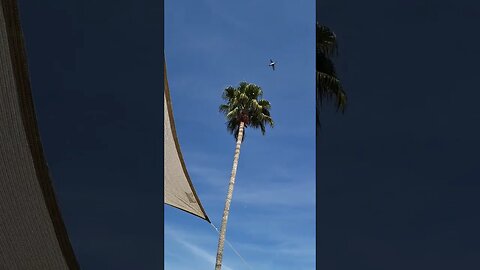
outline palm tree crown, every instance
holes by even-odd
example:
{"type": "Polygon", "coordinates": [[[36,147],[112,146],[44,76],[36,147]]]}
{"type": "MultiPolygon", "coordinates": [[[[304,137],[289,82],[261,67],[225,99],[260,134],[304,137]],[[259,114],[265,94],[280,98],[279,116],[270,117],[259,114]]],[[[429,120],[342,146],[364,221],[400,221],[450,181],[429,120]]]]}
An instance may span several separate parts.
{"type": "Polygon", "coordinates": [[[224,113],[227,120],[227,128],[229,132],[235,136],[237,140],[240,123],[243,122],[246,127],[260,128],[262,134],[265,134],[266,129],[266,125],[273,127],[274,123],[270,115],[271,106],[270,102],[262,98],[263,92],[261,88],[257,85],[245,82],[241,82],[237,88],[230,86],[224,89],[222,97],[226,102],[226,104],[221,104],[219,108],[220,112],[224,113]]]}
{"type": "MultiPolygon", "coordinates": [[[[338,46],[335,34],[327,27],[317,23],[316,28],[316,55],[317,85],[317,106],[322,104],[323,98],[330,99],[334,98],[337,110],[344,112],[347,102],[347,97],[342,85],[337,76],[334,64],[330,57],[336,56],[338,53],[338,46]]],[[[317,108],[317,114],[319,109],[317,108]]]]}

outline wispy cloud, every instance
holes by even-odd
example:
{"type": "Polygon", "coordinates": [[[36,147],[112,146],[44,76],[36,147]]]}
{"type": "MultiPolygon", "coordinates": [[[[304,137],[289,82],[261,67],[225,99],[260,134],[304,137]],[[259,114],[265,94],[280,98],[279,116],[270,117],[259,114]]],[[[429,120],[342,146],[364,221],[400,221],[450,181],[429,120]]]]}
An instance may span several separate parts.
{"type": "Polygon", "coordinates": [[[221,170],[216,168],[212,166],[202,166],[198,164],[195,164],[189,167],[189,172],[193,175],[202,180],[202,184],[206,184],[212,187],[221,188],[225,187],[227,182],[226,179],[229,179],[229,174],[228,170],[221,170]]]}
{"type": "MultiPolygon", "coordinates": [[[[307,207],[315,205],[315,178],[313,169],[301,171],[277,166],[267,171],[258,170],[252,173],[239,172],[235,192],[234,199],[237,203],[274,206],[290,206],[294,207],[303,206],[307,207]]],[[[197,179],[201,179],[201,185],[209,185],[208,193],[201,194],[203,198],[207,199],[211,197],[223,200],[224,196],[218,196],[220,191],[225,191],[230,177],[229,167],[220,170],[214,163],[202,161],[193,163],[189,168],[190,173],[197,179]]]]}
{"type": "MultiPolygon", "coordinates": [[[[190,241],[185,240],[186,238],[191,239],[195,239],[194,235],[190,234],[185,231],[180,231],[172,228],[171,226],[165,225],[165,234],[175,241],[179,243],[194,255],[206,262],[211,263],[209,264],[215,265],[216,257],[212,254],[215,254],[214,251],[203,248],[195,244],[190,241]]],[[[222,268],[228,270],[234,270],[230,266],[223,264],[222,268]]],[[[212,242],[210,241],[215,238],[212,237],[210,238],[206,238],[202,239],[205,241],[212,242]]],[[[183,258],[188,257],[187,255],[183,258]]]]}
{"type": "Polygon", "coordinates": [[[264,245],[257,245],[249,243],[236,243],[237,248],[243,250],[248,250],[249,252],[253,252],[266,254],[270,256],[273,255],[280,254],[284,256],[292,256],[301,257],[304,259],[313,260],[315,256],[315,248],[310,248],[308,243],[288,244],[265,247],[264,245]]]}
{"type": "MultiPolygon", "coordinates": [[[[216,260],[215,256],[212,256],[211,253],[210,253],[203,249],[197,246],[180,239],[177,240],[177,241],[189,249],[192,253],[205,260],[206,261],[207,261],[213,265],[215,265],[216,260]]],[[[234,270],[228,266],[224,264],[222,267],[223,269],[230,270],[234,270]]]]}
{"type": "MultiPolygon", "coordinates": [[[[315,262],[315,249],[314,238],[309,238],[299,237],[294,234],[289,234],[279,233],[280,228],[273,228],[273,230],[266,228],[264,232],[262,229],[249,227],[258,233],[257,238],[265,240],[254,243],[244,240],[232,240],[227,237],[236,250],[245,258],[248,264],[256,269],[273,269],[272,266],[266,266],[275,261],[277,263],[285,258],[297,258],[299,261],[299,267],[304,264],[308,270],[308,265],[313,265],[315,262]],[[262,243],[264,241],[269,243],[262,243]]],[[[204,261],[213,265],[215,262],[215,250],[209,250],[202,247],[207,245],[216,246],[216,233],[208,234],[200,234],[191,230],[174,228],[166,223],[165,230],[166,240],[171,239],[179,244],[192,254],[204,261]]],[[[233,256],[233,252],[227,244],[225,247],[226,255],[233,256]]],[[[235,256],[230,258],[235,260],[238,264],[244,266],[238,257],[235,256]]],[[[230,265],[224,265],[224,269],[236,269],[230,265]]],[[[171,256],[177,259],[185,257],[182,256],[171,256]]],[[[232,226],[231,229],[238,228],[238,226],[232,226]]],[[[191,262],[186,261],[182,263],[187,264],[191,262]]],[[[248,228],[243,227],[247,233],[248,228]]]]}
{"type": "Polygon", "coordinates": [[[291,181],[283,183],[277,182],[278,183],[270,182],[252,185],[246,187],[239,185],[236,191],[235,200],[238,202],[246,204],[253,204],[258,206],[262,205],[275,206],[291,206],[289,207],[299,206],[306,207],[315,205],[315,197],[314,186],[309,182],[304,182],[300,181],[294,182],[291,181]]]}

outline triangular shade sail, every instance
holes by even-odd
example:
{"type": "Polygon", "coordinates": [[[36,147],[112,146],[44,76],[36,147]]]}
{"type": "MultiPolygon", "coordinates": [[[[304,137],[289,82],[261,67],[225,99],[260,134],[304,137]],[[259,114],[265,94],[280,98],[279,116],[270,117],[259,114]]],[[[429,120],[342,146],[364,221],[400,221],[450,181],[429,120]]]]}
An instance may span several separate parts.
{"type": "Polygon", "coordinates": [[[79,269],[78,265],[59,211],[40,140],[30,86],[26,56],[16,0],[0,0],[0,269],[48,269],[52,270],[79,269]]]}
{"type": "Polygon", "coordinates": [[[175,128],[173,113],[165,66],[164,79],[164,164],[164,202],[167,204],[197,216],[210,222],[204,210],[196,193],[187,171],[185,163],[182,156],[175,128]]]}

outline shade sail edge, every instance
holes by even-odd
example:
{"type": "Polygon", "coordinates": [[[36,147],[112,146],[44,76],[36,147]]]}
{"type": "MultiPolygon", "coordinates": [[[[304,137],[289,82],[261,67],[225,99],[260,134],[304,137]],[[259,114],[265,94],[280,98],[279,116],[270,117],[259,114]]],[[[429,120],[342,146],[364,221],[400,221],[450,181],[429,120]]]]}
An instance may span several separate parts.
{"type": "Polygon", "coordinates": [[[0,256],[0,269],[64,269],[77,270],[79,266],[69,239],[67,231],[60,212],[40,138],[29,77],[27,55],[21,26],[17,0],[0,0],[0,126],[2,130],[0,134],[0,186],[0,216],[4,219],[0,224],[0,248],[3,252],[0,256]]]}
{"type": "Polygon", "coordinates": [[[164,114],[164,150],[164,171],[165,169],[164,181],[165,187],[164,200],[165,204],[169,205],[201,218],[211,223],[202,205],[188,173],[187,168],[181,150],[176,131],[173,113],[173,107],[171,101],[170,91],[168,83],[166,68],[166,64],[164,61],[164,114]]]}

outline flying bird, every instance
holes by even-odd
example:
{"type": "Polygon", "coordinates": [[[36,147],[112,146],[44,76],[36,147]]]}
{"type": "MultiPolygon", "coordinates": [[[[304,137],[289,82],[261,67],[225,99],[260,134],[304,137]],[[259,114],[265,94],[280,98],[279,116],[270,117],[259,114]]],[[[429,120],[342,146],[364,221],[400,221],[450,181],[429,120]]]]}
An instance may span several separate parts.
{"type": "Polygon", "coordinates": [[[270,62],[269,66],[271,66],[274,71],[275,69],[275,62],[271,59],[270,58],[270,62]]]}

